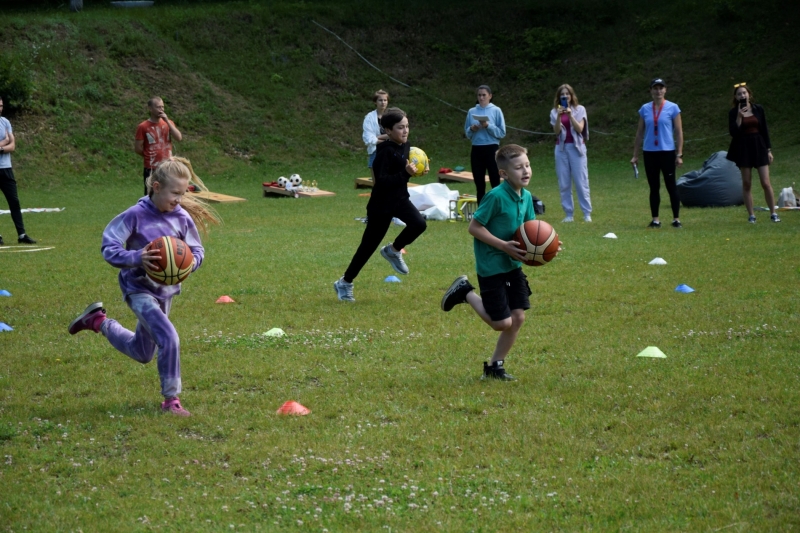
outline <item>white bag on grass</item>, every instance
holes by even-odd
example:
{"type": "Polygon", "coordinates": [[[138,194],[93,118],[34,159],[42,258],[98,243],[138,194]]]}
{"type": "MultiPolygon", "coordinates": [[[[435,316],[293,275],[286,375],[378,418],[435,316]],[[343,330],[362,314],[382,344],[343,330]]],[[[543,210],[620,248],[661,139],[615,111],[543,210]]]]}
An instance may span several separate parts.
{"type": "Polygon", "coordinates": [[[458,199],[459,191],[452,191],[446,185],[439,183],[434,183],[416,187],[410,187],[408,190],[411,202],[423,215],[428,220],[448,220],[450,216],[450,201],[458,199]]]}

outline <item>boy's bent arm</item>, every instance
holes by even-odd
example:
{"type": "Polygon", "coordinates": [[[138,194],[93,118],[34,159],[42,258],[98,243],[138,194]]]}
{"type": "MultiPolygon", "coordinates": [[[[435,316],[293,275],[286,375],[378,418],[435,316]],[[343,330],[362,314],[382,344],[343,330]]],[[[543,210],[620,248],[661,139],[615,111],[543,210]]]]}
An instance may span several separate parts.
{"type": "Polygon", "coordinates": [[[488,229],[473,218],[470,223],[468,230],[471,235],[477,239],[509,255],[519,261],[525,260],[525,252],[518,247],[519,243],[515,241],[504,241],[490,233],[488,229]]]}

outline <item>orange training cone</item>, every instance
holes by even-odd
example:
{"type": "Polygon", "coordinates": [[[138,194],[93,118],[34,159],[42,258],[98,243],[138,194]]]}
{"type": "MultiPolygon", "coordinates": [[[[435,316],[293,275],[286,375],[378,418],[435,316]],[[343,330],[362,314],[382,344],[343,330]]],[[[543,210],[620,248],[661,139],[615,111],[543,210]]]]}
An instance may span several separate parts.
{"type": "Polygon", "coordinates": [[[302,416],[310,414],[312,410],[310,410],[299,403],[295,401],[287,401],[278,409],[276,413],[280,415],[289,415],[302,416]]]}
{"type": "Polygon", "coordinates": [[[216,300],[216,303],[220,304],[223,303],[235,303],[235,301],[230,297],[226,295],[223,295],[216,300]]]}

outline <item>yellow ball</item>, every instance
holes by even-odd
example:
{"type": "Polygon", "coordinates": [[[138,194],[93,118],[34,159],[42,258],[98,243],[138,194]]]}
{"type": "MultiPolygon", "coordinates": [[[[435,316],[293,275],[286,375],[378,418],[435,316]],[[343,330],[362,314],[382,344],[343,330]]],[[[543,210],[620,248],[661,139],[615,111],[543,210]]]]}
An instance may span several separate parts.
{"type": "Polygon", "coordinates": [[[414,165],[417,170],[414,176],[417,177],[423,176],[430,168],[428,158],[424,151],[416,147],[410,147],[409,162],[414,165]]]}

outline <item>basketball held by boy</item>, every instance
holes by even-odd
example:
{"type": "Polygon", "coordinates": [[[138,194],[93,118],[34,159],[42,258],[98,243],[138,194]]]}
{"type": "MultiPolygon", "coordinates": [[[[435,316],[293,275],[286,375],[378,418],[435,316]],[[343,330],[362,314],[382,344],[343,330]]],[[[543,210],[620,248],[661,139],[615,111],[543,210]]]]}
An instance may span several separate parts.
{"type": "Polygon", "coordinates": [[[408,184],[410,177],[417,173],[417,168],[409,160],[410,146],[408,140],[410,130],[407,115],[399,108],[390,108],[385,110],[381,118],[381,124],[389,139],[377,145],[375,158],[373,162],[374,184],[367,208],[366,227],[360,243],[348,267],[341,278],[334,282],[333,286],[339,300],[354,302],[353,283],[355,279],[384,239],[393,219],[397,218],[406,224],[395,240],[380,248],[380,254],[397,273],[405,275],[410,272],[403,258],[401,250],[414,242],[427,228],[426,221],[409,199],[408,184]]]}
{"type": "Polygon", "coordinates": [[[469,232],[474,238],[474,252],[480,296],[465,275],[457,277],[441,299],[441,309],[447,313],[456,305],[468,303],[480,318],[499,335],[493,354],[489,362],[484,362],[482,379],[490,378],[510,381],[516,379],[506,372],[504,363],[514,344],[525,319],[525,311],[530,308],[531,291],[522,266],[526,253],[514,238],[514,233],[524,222],[536,219],[531,194],[526,190],[531,178],[531,168],[526,148],[511,144],[501,147],[496,154],[497,167],[504,181],[485,195],[469,226],[469,232]]]}
{"type": "Polygon", "coordinates": [[[173,237],[184,241],[191,251],[194,261],[191,268],[193,272],[203,264],[204,251],[197,228],[206,233],[208,224],[219,224],[219,217],[212,208],[186,194],[190,180],[197,183],[199,179],[194,173],[188,160],[176,156],[160,163],[147,179],[148,195],[141,198],[136,204],[114,218],[104,230],[101,248],[104,260],[120,270],[118,277],[124,300],[138,319],[135,331],[129,331],[118,322],[107,317],[102,302],[91,303],[69,326],[69,333],[73,335],[85,330],[103,334],[114,348],[141,364],[149,363],[158,352],[157,364],[164,400],[161,405],[162,411],[181,416],[191,416],[178,399],[182,386],[180,367],[180,340],[176,329],[169,318],[173,298],[182,292],[180,283],[169,285],[158,283],[147,275],[146,270],[158,270],[157,262],[162,251],[147,248],[149,243],[161,237],[173,237]]]}

